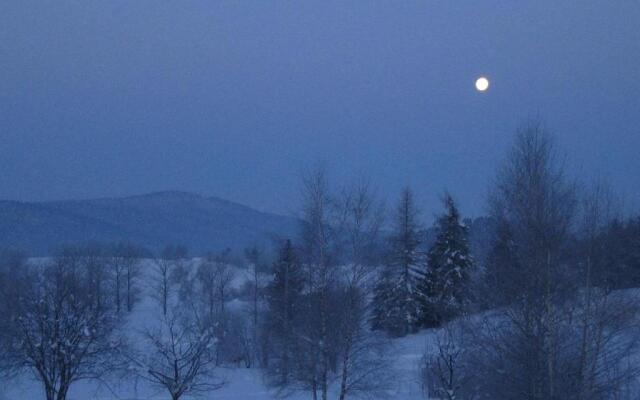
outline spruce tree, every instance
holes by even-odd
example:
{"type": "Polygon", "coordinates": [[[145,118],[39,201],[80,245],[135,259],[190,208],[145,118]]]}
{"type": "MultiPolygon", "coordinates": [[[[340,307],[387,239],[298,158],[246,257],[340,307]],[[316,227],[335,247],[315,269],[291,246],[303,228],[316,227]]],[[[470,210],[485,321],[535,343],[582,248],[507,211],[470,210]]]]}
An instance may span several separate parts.
{"type": "Polygon", "coordinates": [[[417,327],[418,311],[416,299],[416,286],[421,276],[421,268],[423,258],[419,250],[421,242],[417,217],[418,213],[414,204],[412,192],[408,189],[404,189],[402,195],[397,214],[394,233],[390,239],[390,253],[385,267],[375,288],[372,321],[372,328],[386,331],[394,336],[402,336],[414,331],[417,327]]]}
{"type": "Polygon", "coordinates": [[[461,222],[458,210],[451,196],[447,193],[444,198],[445,212],[436,222],[437,238],[427,254],[427,271],[417,288],[417,298],[420,309],[420,324],[425,327],[434,327],[459,315],[464,311],[469,298],[469,276],[472,265],[472,259],[469,252],[468,239],[468,227],[461,222]]]}
{"type": "Polygon", "coordinates": [[[266,289],[267,307],[266,326],[266,333],[269,338],[269,344],[271,356],[268,362],[268,368],[267,375],[273,385],[278,386],[287,385],[289,377],[292,372],[294,360],[293,356],[297,350],[296,339],[294,333],[301,316],[305,278],[293,246],[290,240],[286,240],[279,251],[279,257],[273,267],[273,279],[266,289]]]}

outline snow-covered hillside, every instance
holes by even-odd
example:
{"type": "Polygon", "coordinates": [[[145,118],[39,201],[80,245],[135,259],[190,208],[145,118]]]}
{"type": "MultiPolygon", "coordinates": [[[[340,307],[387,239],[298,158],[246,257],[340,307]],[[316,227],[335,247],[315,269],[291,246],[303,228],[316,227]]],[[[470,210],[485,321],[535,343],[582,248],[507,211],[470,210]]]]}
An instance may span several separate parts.
{"type": "MultiPolygon", "coordinates": [[[[433,354],[438,350],[436,340],[442,330],[430,329],[393,340],[393,388],[387,392],[387,398],[409,400],[426,399],[420,378],[421,362],[424,354],[433,354]]],[[[136,377],[142,375],[134,373],[133,365],[128,375],[107,377],[101,380],[85,380],[72,384],[67,400],[170,400],[165,388],[151,386],[148,382],[136,377]]],[[[278,394],[267,387],[263,380],[262,371],[258,368],[246,368],[242,365],[227,366],[216,369],[216,377],[225,381],[225,385],[221,389],[207,393],[199,398],[206,398],[224,400],[268,400],[278,398],[278,394]]],[[[153,283],[156,271],[153,260],[145,260],[143,264],[145,286],[141,300],[128,316],[123,330],[128,338],[130,346],[142,353],[150,352],[141,336],[146,329],[155,325],[161,320],[162,311],[154,293],[153,283]]],[[[41,383],[33,375],[25,374],[5,381],[0,387],[0,400],[37,399],[45,399],[41,383]]],[[[249,271],[239,267],[231,266],[233,278],[230,285],[238,294],[250,278],[249,271]]],[[[242,296],[236,295],[228,303],[230,309],[240,312],[246,309],[248,305],[242,296]]],[[[636,288],[614,292],[610,299],[621,298],[638,298],[640,293],[636,288]]],[[[486,313],[471,316],[471,320],[487,319],[495,322],[500,319],[501,310],[494,310],[486,313]]],[[[308,392],[297,392],[288,397],[293,400],[306,400],[312,398],[308,392]]],[[[189,264],[193,272],[202,260],[194,258],[189,264]]],[[[335,383],[329,399],[338,399],[335,383]]],[[[638,363],[640,355],[631,357],[628,361],[632,363],[638,363]]],[[[637,381],[628,386],[628,390],[634,390],[639,386],[637,381]]],[[[41,263],[47,259],[31,259],[31,263],[41,263]]],[[[185,395],[183,399],[194,400],[195,397],[185,395]]]]}
{"type": "MultiPolygon", "coordinates": [[[[394,369],[395,377],[395,388],[388,393],[389,398],[411,400],[424,399],[419,381],[419,362],[434,335],[434,331],[424,331],[394,341],[394,354],[396,358],[394,369]]],[[[74,383],[68,396],[68,400],[169,400],[166,390],[151,386],[145,381],[135,378],[133,373],[124,378],[110,377],[101,381],[87,380],[74,383]]],[[[239,367],[220,367],[217,374],[227,382],[223,388],[210,393],[206,398],[225,400],[265,400],[278,398],[276,394],[264,385],[260,369],[239,367]]],[[[128,318],[125,329],[126,333],[133,345],[141,346],[142,341],[138,340],[143,330],[157,322],[162,312],[157,302],[152,296],[152,287],[147,284],[143,298],[128,318]]],[[[9,381],[0,388],[0,400],[29,399],[44,399],[41,383],[27,374],[9,381]]],[[[234,279],[231,286],[240,289],[248,277],[247,271],[234,266],[234,279]]],[[[152,282],[153,266],[152,261],[148,260],[144,264],[148,282],[152,282]]],[[[293,393],[290,398],[294,400],[310,399],[310,393],[293,393]]],[[[231,307],[241,310],[244,304],[241,300],[235,299],[230,302],[231,307]]],[[[196,266],[200,259],[194,259],[191,265],[196,266]]],[[[46,259],[32,259],[32,262],[42,262],[46,259]]],[[[194,397],[185,396],[186,400],[194,397]]]]}

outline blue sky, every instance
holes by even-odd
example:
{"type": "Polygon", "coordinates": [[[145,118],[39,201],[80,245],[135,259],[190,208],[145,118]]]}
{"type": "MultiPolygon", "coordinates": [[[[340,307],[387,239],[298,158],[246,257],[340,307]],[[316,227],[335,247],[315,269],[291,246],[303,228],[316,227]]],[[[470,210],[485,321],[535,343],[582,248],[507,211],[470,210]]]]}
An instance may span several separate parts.
{"type": "Polygon", "coordinates": [[[519,122],[538,114],[556,135],[571,175],[608,177],[628,208],[640,209],[640,2],[630,0],[480,1],[263,1],[39,1],[8,0],[0,3],[0,199],[43,200],[128,195],[173,188],[222,197],[264,210],[286,213],[296,210],[300,171],[322,161],[338,184],[365,174],[391,203],[404,185],[412,185],[427,216],[438,210],[441,191],[450,190],[468,216],[484,213],[487,188],[519,122]],[[478,75],[489,76],[492,86],[482,95],[473,89],[478,75]]]}

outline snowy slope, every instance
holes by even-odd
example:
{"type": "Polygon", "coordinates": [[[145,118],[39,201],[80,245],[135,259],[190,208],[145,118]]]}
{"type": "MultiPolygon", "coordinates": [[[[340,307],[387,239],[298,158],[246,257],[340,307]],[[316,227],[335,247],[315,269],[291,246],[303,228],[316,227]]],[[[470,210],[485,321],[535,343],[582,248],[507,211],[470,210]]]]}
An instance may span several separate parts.
{"type": "MultiPolygon", "coordinates": [[[[149,386],[146,382],[131,378],[123,380],[113,379],[105,382],[83,381],[73,384],[68,397],[69,400],[165,400],[170,398],[163,389],[149,386]]],[[[423,399],[418,381],[418,363],[433,333],[429,331],[396,340],[394,352],[397,356],[396,366],[397,386],[389,395],[390,398],[412,400],[423,399]]],[[[260,369],[220,368],[219,373],[227,381],[227,385],[220,390],[211,393],[211,398],[222,400],[265,400],[278,398],[263,384],[260,369]]],[[[146,286],[146,295],[130,315],[125,330],[134,343],[138,334],[152,321],[156,321],[161,311],[153,298],[149,296],[151,288],[146,286]]],[[[29,399],[44,399],[40,383],[30,376],[26,375],[0,386],[0,400],[29,399]]],[[[237,268],[232,286],[239,288],[247,277],[246,271],[237,268]]],[[[293,400],[310,399],[309,393],[297,393],[288,398],[293,400]]],[[[147,261],[143,268],[149,275],[153,271],[151,261],[147,261]]],[[[193,266],[197,265],[198,259],[194,259],[193,266]]],[[[242,307],[242,303],[233,306],[242,307]]],[[[185,395],[184,400],[191,399],[185,395]]],[[[145,279],[148,283],[151,279],[145,279]]],[[[238,299],[233,302],[239,303],[238,299]]]]}
{"type": "MultiPolygon", "coordinates": [[[[424,399],[418,379],[418,364],[428,341],[432,337],[428,331],[397,340],[397,389],[388,394],[390,398],[395,399],[415,400],[424,399]]],[[[150,387],[143,381],[115,382],[109,383],[103,382],[86,381],[77,383],[73,386],[69,395],[69,400],[169,400],[168,396],[164,390],[150,387]]],[[[238,369],[221,369],[220,373],[229,383],[222,389],[211,393],[211,398],[218,400],[266,400],[277,399],[276,395],[263,384],[260,371],[256,369],[236,368],[238,369]]],[[[38,382],[32,380],[27,377],[10,382],[0,395],[0,399],[43,399],[44,397],[38,382]]],[[[308,400],[311,396],[307,393],[298,393],[288,398],[294,400],[308,400]]],[[[185,395],[185,400],[191,399],[185,395]]]]}

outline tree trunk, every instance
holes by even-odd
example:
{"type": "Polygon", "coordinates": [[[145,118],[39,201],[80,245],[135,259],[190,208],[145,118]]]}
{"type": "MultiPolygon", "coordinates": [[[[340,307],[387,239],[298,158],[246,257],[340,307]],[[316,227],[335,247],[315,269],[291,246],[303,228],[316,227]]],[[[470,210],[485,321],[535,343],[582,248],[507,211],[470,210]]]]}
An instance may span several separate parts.
{"type": "Polygon", "coordinates": [[[46,399],[49,400],[56,400],[56,393],[54,388],[48,385],[45,385],[45,389],[46,399]]]}
{"type": "Polygon", "coordinates": [[[322,400],[327,400],[328,392],[328,379],[329,357],[327,347],[327,335],[328,337],[327,327],[326,292],[326,276],[323,281],[321,292],[320,318],[321,318],[321,369],[321,381],[320,381],[322,396],[322,400]]]}
{"type": "Polygon", "coordinates": [[[118,314],[120,314],[121,306],[121,286],[120,288],[121,273],[119,269],[116,272],[116,310],[118,314]]]}
{"type": "Polygon", "coordinates": [[[586,282],[585,295],[585,308],[583,317],[582,338],[579,367],[579,372],[580,386],[578,394],[578,400],[584,399],[586,394],[586,373],[588,360],[587,347],[589,331],[590,312],[591,304],[591,284],[590,280],[591,270],[591,258],[589,255],[587,258],[586,282]]]}
{"type": "Polygon", "coordinates": [[[259,342],[258,333],[258,314],[259,286],[257,265],[254,265],[254,281],[253,316],[252,339],[252,344],[249,350],[252,353],[251,356],[259,359],[259,350],[258,340],[259,342]]]}
{"type": "Polygon", "coordinates": [[[126,279],[127,287],[127,311],[130,312],[132,311],[132,304],[131,289],[132,291],[131,284],[131,279],[132,279],[131,275],[131,271],[130,267],[128,268],[127,269],[127,275],[126,279]]]}
{"type": "Polygon", "coordinates": [[[66,400],[69,386],[67,385],[69,384],[62,384],[57,394],[57,400],[66,400]]]}
{"type": "Polygon", "coordinates": [[[348,364],[350,360],[349,355],[351,346],[350,339],[348,344],[347,342],[345,351],[343,356],[342,367],[342,372],[340,389],[339,400],[345,400],[347,393],[347,379],[349,371],[348,368],[348,364]]]}
{"type": "Polygon", "coordinates": [[[546,310],[548,322],[548,331],[547,344],[548,348],[547,361],[548,384],[549,400],[555,399],[555,348],[554,350],[555,340],[553,314],[553,301],[551,297],[551,252],[547,249],[547,258],[546,267],[547,271],[546,282],[546,310]]]}
{"type": "Polygon", "coordinates": [[[287,265],[285,270],[284,291],[284,300],[283,331],[286,336],[285,342],[286,344],[283,350],[283,369],[282,373],[284,383],[288,383],[289,371],[289,351],[288,347],[291,346],[291,339],[289,335],[289,306],[289,281],[290,277],[289,270],[290,265],[287,265]]]}
{"type": "Polygon", "coordinates": [[[350,373],[349,368],[350,357],[357,324],[355,320],[357,312],[356,307],[357,300],[356,297],[356,287],[350,286],[348,291],[347,316],[347,327],[345,349],[343,354],[341,379],[339,400],[344,400],[347,395],[347,386],[348,374],[350,373]]]}
{"type": "Polygon", "coordinates": [[[168,275],[167,277],[168,272],[165,270],[163,278],[162,300],[163,310],[163,315],[166,316],[167,314],[168,291],[168,275]]]}

